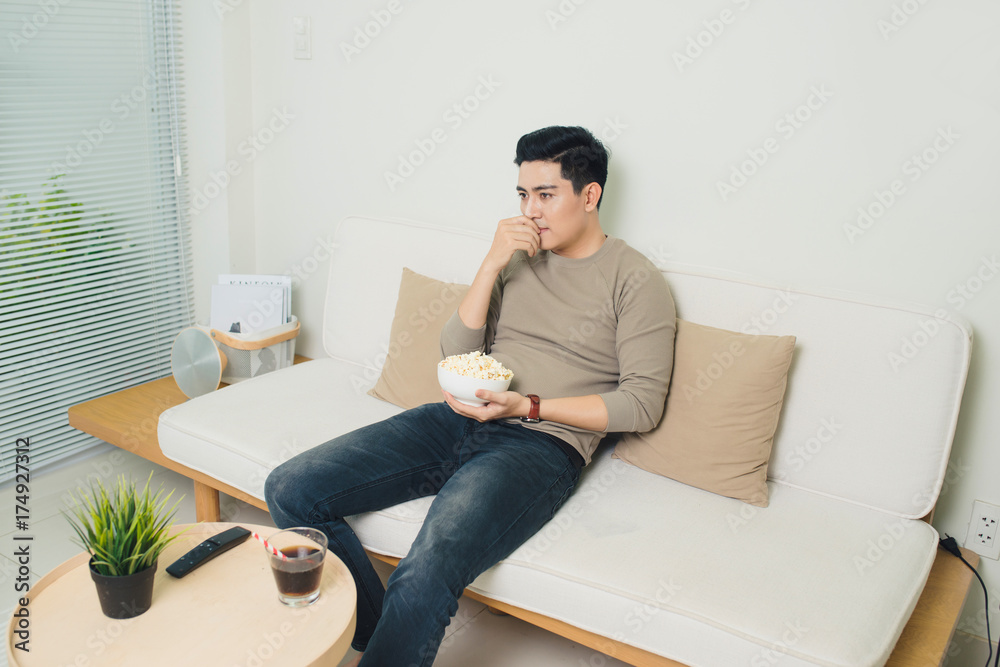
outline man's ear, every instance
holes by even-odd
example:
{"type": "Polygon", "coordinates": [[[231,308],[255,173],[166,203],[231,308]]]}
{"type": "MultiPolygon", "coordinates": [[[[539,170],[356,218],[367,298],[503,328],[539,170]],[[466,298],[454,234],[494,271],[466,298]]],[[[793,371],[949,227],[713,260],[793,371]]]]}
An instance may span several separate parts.
{"type": "Polygon", "coordinates": [[[585,197],[585,211],[589,213],[596,209],[602,193],[602,187],[596,182],[592,182],[585,186],[583,190],[585,197]]]}

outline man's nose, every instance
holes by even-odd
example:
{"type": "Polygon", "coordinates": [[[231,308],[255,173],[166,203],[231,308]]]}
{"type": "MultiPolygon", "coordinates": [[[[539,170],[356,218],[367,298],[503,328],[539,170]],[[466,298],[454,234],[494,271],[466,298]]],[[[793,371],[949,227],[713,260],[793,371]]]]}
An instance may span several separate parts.
{"type": "Polygon", "coordinates": [[[541,212],[539,204],[537,199],[530,197],[526,199],[524,211],[523,212],[525,216],[534,219],[540,217],[541,212]]]}

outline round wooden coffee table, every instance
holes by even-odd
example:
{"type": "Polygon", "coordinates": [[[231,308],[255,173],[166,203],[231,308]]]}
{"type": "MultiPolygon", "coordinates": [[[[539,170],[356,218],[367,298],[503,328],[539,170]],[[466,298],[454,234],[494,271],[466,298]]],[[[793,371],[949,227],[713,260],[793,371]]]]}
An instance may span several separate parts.
{"type": "Polygon", "coordinates": [[[355,629],[356,589],[348,569],[338,557],[327,553],[319,599],[311,605],[294,609],[280,603],[264,547],[252,537],[237,547],[213,559],[180,580],[165,573],[166,567],[200,542],[237,524],[266,537],[279,529],[271,527],[228,523],[195,523],[161,555],[155,577],[151,609],[134,619],[116,620],[103,616],[88,566],[89,554],[81,553],[49,572],[31,587],[29,606],[30,653],[15,649],[14,620],[8,625],[7,654],[10,666],[46,666],[196,665],[287,666],[336,666],[346,653],[355,629]]]}

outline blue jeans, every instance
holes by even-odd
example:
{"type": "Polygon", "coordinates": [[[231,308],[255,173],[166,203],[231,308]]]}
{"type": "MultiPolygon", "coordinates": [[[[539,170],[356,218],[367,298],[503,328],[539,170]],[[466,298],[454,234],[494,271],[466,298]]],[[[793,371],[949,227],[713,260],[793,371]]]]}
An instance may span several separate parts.
{"type": "Polygon", "coordinates": [[[265,499],[277,527],[311,526],[328,535],[330,548],[351,570],[358,589],[358,616],[353,648],[364,652],[362,665],[392,667],[431,665],[463,590],[479,575],[537,533],[569,495],[579,478],[581,461],[567,454],[553,436],[505,422],[480,423],[454,413],[446,403],[427,404],[362,428],[304,452],[274,469],[265,482],[265,499]],[[408,553],[390,577],[385,591],[360,542],[343,517],[385,508],[411,499],[437,494],[408,553]]]}

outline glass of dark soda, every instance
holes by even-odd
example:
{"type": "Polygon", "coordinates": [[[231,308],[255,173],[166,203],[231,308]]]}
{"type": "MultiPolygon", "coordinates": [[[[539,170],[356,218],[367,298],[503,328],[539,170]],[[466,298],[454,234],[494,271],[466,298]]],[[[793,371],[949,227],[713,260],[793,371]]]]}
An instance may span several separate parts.
{"type": "Polygon", "coordinates": [[[304,527],[294,527],[276,533],[267,538],[268,556],[279,594],[279,600],[284,604],[295,607],[308,605],[318,599],[320,592],[323,566],[328,544],[325,534],[315,529],[304,527]]]}

